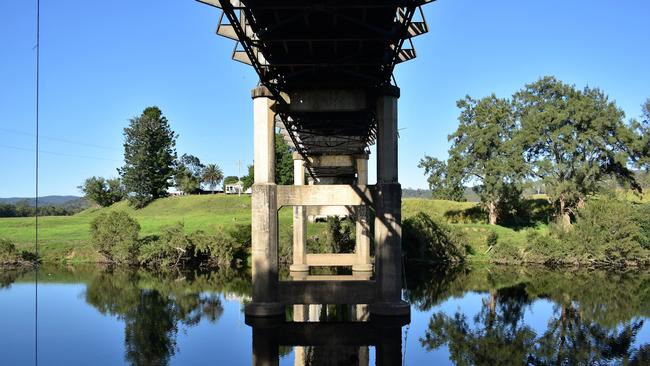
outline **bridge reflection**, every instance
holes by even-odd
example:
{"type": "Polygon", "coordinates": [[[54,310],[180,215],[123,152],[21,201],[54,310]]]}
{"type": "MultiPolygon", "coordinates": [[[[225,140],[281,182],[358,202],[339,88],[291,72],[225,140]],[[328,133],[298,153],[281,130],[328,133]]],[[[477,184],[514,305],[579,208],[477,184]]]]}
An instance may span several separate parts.
{"type": "Polygon", "coordinates": [[[375,347],[375,365],[402,365],[402,327],[409,323],[409,317],[380,317],[369,314],[368,305],[333,305],[312,304],[308,305],[294,305],[290,314],[271,318],[246,317],[246,324],[252,327],[253,366],[268,366],[279,365],[281,347],[294,346],[294,366],[343,365],[368,366],[370,361],[370,346],[375,347]]]}

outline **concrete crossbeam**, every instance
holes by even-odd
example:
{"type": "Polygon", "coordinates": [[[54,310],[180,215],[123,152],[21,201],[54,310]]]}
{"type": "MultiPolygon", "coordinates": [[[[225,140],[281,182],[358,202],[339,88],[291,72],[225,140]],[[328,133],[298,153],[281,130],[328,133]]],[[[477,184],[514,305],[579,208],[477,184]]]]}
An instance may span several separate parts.
{"type": "Polygon", "coordinates": [[[351,266],[359,263],[358,256],[354,253],[349,254],[347,253],[337,253],[333,254],[306,254],[306,264],[310,266],[351,266]]]}
{"type": "Polygon", "coordinates": [[[280,302],[287,304],[343,304],[374,303],[376,292],[376,285],[375,281],[280,281],[278,295],[280,302]]]}
{"type": "Polygon", "coordinates": [[[277,186],[277,202],[278,208],[285,206],[351,206],[368,205],[372,204],[373,200],[372,194],[373,186],[330,185],[307,185],[303,186],[277,186]]]}
{"type": "Polygon", "coordinates": [[[307,90],[296,90],[290,93],[290,99],[289,110],[293,112],[321,112],[325,111],[332,112],[339,112],[360,111],[368,108],[367,97],[366,93],[360,90],[340,89],[311,89],[307,90]]]}

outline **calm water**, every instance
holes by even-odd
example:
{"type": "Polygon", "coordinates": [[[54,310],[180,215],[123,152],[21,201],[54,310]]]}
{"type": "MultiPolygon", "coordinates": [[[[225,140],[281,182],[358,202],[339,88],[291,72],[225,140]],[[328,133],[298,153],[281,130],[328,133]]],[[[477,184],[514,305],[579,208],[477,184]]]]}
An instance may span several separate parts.
{"type": "MultiPolygon", "coordinates": [[[[380,323],[364,335],[352,336],[357,328],[313,328],[327,322],[348,320],[359,315],[359,308],[346,306],[319,306],[305,309],[309,314],[295,315],[321,322],[306,323],[301,331],[327,335],[342,344],[358,338],[379,338],[388,343],[377,347],[352,345],[299,347],[279,346],[280,365],[342,365],[375,364],[375,360],[389,350],[400,352],[406,365],[650,365],[650,273],[564,272],[525,268],[493,268],[448,268],[437,273],[409,270],[406,296],[412,305],[411,323],[403,327],[380,323]]],[[[38,357],[40,365],[253,365],[252,328],[245,323],[242,304],[249,299],[250,285],[247,274],[216,272],[207,273],[130,271],[92,267],[43,267],[40,272],[38,291],[38,327],[35,322],[35,274],[31,272],[0,272],[0,365],[34,364],[36,327],[38,331],[38,357]]],[[[295,339],[297,334],[274,327],[259,339],[295,339]]],[[[286,317],[291,318],[299,309],[289,309],[286,317]]]]}

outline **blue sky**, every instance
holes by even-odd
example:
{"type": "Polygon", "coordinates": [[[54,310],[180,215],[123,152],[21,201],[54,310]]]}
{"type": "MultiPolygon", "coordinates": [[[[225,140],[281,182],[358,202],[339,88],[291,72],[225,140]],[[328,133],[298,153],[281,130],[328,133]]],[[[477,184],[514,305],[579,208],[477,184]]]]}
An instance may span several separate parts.
{"type": "MultiPolygon", "coordinates": [[[[122,159],[122,129],[148,105],[159,105],[178,134],[177,152],[197,155],[203,162],[219,164],[227,175],[237,175],[236,161],[252,164],[252,105],[249,92],[258,80],[252,69],[229,59],[235,43],[214,34],[219,10],[190,0],[115,0],[102,2],[75,0],[41,0],[41,195],[79,193],[76,187],[88,176],[115,176],[122,159]]],[[[628,119],[639,116],[641,103],[650,96],[649,2],[645,0],[614,1],[560,0],[535,1],[513,0],[440,0],[423,7],[431,32],[413,40],[419,57],[398,67],[395,75],[403,93],[399,105],[400,143],[399,176],[404,187],[426,188],[426,180],[416,163],[426,154],[445,159],[448,147],[447,136],[458,125],[455,101],[467,94],[478,98],[493,93],[505,97],[543,75],[554,75],[568,83],[601,87],[626,113],[628,119]]],[[[7,1],[0,2],[0,61],[0,197],[33,196],[34,184],[35,1],[7,1]]],[[[370,182],[374,182],[374,160],[371,161],[370,182]]]]}

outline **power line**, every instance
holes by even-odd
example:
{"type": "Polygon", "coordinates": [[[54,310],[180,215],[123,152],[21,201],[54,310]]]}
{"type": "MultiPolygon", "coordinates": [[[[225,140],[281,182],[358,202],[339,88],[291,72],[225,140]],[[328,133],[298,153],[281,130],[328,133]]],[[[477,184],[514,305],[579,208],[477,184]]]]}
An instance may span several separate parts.
{"type": "MultiPolygon", "coordinates": [[[[90,156],[81,155],[64,153],[50,151],[42,150],[38,150],[38,153],[60,156],[89,159],[96,160],[101,160],[117,162],[122,162],[119,160],[106,158],[90,156]]],[[[4,148],[17,150],[33,152],[37,151],[37,149],[28,148],[8,145],[0,144],[0,148],[4,148]]],[[[38,160],[37,163],[38,165],[38,160]]]]}
{"type": "MultiPolygon", "coordinates": [[[[38,138],[44,138],[49,140],[61,142],[69,144],[84,146],[95,148],[115,151],[119,151],[119,149],[112,147],[106,146],[90,143],[72,140],[65,139],[57,137],[47,136],[42,136],[42,135],[38,138]]],[[[30,136],[35,136],[35,134],[23,131],[4,128],[0,128],[0,131],[4,131],[10,133],[23,135],[30,136]]]]}

